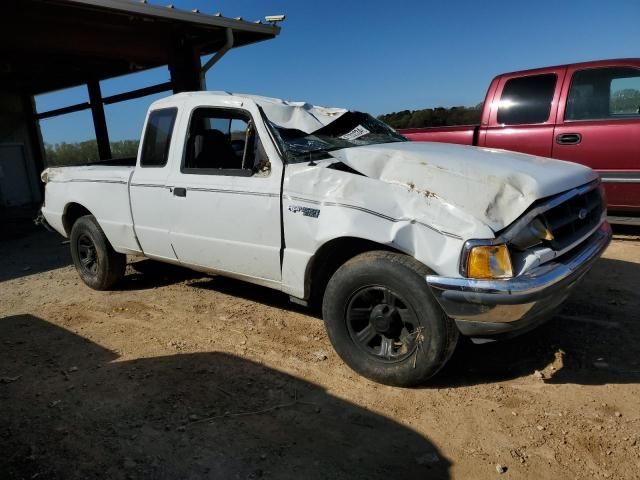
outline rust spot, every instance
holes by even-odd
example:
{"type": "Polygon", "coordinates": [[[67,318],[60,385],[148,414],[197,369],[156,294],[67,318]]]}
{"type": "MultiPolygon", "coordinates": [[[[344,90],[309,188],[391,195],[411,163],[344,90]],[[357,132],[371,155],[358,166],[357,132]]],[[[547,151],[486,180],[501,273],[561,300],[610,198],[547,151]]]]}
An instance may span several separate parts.
{"type": "Polygon", "coordinates": [[[423,190],[416,188],[415,184],[413,182],[409,182],[405,185],[408,187],[409,191],[414,191],[419,194],[425,197],[426,198],[438,198],[437,194],[434,193],[427,190],[423,190]]]}

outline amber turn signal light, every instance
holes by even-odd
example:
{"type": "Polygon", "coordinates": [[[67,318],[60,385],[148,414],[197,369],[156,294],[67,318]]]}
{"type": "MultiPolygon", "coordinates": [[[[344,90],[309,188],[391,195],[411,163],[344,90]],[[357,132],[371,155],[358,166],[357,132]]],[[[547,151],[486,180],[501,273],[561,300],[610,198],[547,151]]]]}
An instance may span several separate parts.
{"type": "Polygon", "coordinates": [[[469,252],[467,262],[467,276],[471,278],[486,279],[500,279],[511,278],[513,274],[512,264],[508,247],[504,244],[499,245],[481,246],[473,247],[469,252]]]}

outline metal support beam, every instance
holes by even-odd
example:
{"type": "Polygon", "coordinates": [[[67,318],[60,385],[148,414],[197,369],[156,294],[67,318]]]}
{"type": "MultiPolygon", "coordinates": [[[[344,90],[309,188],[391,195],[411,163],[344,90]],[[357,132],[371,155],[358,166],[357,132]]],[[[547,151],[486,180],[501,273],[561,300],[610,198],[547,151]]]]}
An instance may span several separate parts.
{"type": "Polygon", "coordinates": [[[102,98],[104,105],[108,105],[124,101],[135,99],[154,94],[172,90],[172,82],[166,82],[164,83],[142,88],[123,93],[102,98]]]}
{"type": "Polygon", "coordinates": [[[199,76],[200,78],[200,87],[202,91],[207,90],[206,81],[206,74],[211,67],[215,64],[233,47],[234,43],[234,36],[232,28],[226,28],[225,30],[226,40],[224,45],[201,67],[199,76]]]}
{"type": "Polygon", "coordinates": [[[95,80],[91,80],[87,84],[93,121],[100,160],[108,160],[112,157],[103,103],[99,81],[95,80]]]}
{"type": "Polygon", "coordinates": [[[61,115],[72,113],[85,110],[90,108],[89,102],[81,103],[69,106],[47,111],[36,114],[36,118],[39,120],[61,115]]]}

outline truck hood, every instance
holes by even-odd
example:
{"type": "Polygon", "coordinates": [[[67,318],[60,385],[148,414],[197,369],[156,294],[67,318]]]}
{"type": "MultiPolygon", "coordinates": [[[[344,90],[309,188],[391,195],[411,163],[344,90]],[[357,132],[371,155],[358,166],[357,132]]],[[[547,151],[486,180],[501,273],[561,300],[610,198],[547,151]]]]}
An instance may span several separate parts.
{"type": "Polygon", "coordinates": [[[495,149],[426,142],[399,142],[350,148],[330,152],[333,157],[364,176],[391,184],[398,184],[427,198],[437,199],[461,210],[487,225],[495,232],[501,230],[513,222],[534,202],[595,180],[598,175],[589,168],[573,163],[495,149]]]}

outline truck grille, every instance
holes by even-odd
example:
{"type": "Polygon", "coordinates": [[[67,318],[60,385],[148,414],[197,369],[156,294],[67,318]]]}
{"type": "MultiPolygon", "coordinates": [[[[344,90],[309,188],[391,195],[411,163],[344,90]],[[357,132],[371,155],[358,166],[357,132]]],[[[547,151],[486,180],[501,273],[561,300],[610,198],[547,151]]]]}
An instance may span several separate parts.
{"type": "Polygon", "coordinates": [[[541,217],[555,238],[550,243],[553,250],[562,250],[581,238],[598,225],[601,219],[605,207],[600,188],[595,188],[576,195],[564,202],[544,212],[541,217]]]}

